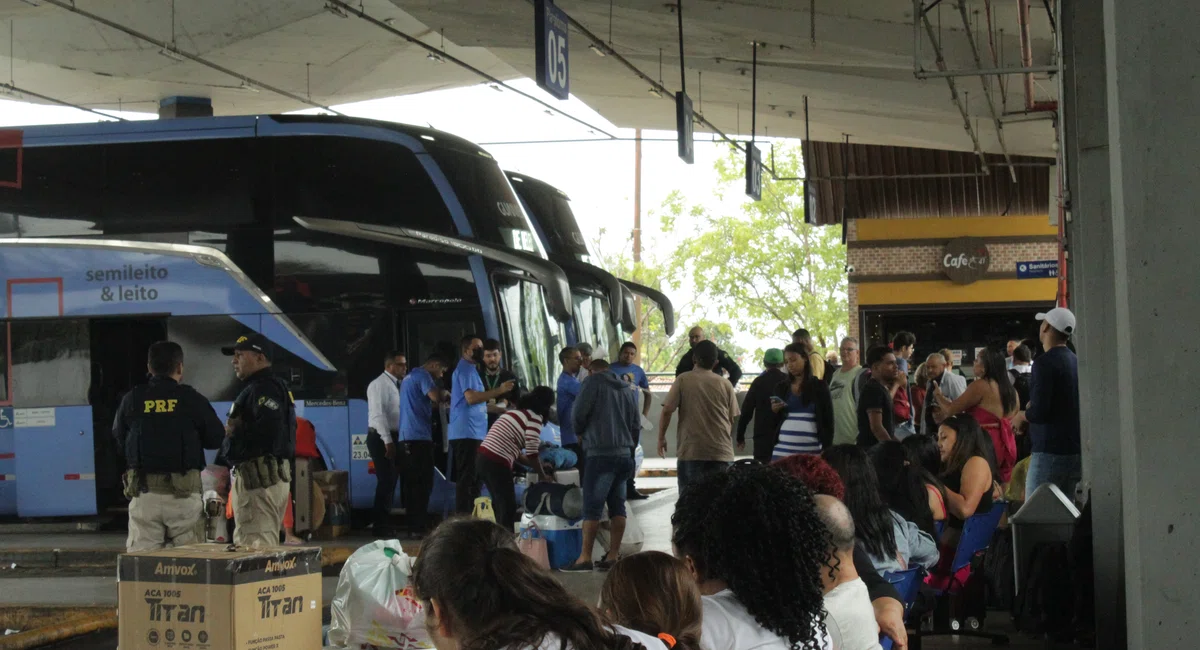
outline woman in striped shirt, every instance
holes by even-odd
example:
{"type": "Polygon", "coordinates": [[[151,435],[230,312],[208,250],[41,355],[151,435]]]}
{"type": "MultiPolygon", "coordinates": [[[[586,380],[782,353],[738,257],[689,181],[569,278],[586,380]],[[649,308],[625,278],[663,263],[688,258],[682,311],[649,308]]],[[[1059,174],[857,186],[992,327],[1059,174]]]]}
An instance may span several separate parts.
{"type": "Polygon", "coordinates": [[[793,343],[784,349],[785,363],[789,378],[778,385],[772,398],[772,409],[778,419],[778,441],[773,451],[773,460],[796,454],[818,454],[832,443],[834,426],[831,396],[825,383],[813,376],[806,349],[802,345],[793,343]]]}
{"type": "Polygon", "coordinates": [[[541,481],[547,479],[538,458],[541,431],[555,399],[554,391],[547,387],[539,386],[520,398],[516,409],[508,411],[499,416],[489,430],[476,455],[476,472],[487,487],[492,499],[492,505],[497,524],[510,531],[515,527],[517,506],[513,478],[514,461],[535,468],[541,481]]]}

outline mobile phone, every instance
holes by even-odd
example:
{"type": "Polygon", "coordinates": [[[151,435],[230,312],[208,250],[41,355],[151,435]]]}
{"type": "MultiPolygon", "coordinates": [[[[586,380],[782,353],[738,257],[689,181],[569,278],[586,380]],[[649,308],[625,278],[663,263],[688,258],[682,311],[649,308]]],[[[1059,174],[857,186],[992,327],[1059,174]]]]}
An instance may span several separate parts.
{"type": "Polygon", "coordinates": [[[785,400],[777,396],[771,396],[769,400],[773,403],[784,403],[785,400]]]}

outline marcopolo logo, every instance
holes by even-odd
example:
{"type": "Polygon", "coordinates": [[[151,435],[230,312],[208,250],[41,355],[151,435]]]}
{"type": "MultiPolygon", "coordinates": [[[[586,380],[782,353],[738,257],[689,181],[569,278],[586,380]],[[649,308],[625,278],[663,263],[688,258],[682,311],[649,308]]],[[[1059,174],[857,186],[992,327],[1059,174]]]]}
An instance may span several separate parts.
{"type": "Polygon", "coordinates": [[[164,564],[160,561],[156,566],[154,573],[156,575],[163,575],[176,577],[183,576],[196,576],[197,566],[195,563],[188,565],[184,565],[164,564]]]}
{"type": "Polygon", "coordinates": [[[264,570],[268,573],[275,573],[295,569],[297,564],[297,559],[293,557],[283,560],[278,561],[269,559],[264,570]]]}

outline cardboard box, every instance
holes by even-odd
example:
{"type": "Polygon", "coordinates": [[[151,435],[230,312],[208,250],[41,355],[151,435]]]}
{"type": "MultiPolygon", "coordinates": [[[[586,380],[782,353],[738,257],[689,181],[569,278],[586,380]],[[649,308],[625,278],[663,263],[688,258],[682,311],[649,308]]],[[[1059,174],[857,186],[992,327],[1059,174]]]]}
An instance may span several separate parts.
{"type": "Polygon", "coordinates": [[[201,544],[118,556],[119,602],[119,645],[124,650],[320,650],[322,617],[321,548],[312,547],[280,547],[258,550],[231,550],[226,544],[201,544]]]}

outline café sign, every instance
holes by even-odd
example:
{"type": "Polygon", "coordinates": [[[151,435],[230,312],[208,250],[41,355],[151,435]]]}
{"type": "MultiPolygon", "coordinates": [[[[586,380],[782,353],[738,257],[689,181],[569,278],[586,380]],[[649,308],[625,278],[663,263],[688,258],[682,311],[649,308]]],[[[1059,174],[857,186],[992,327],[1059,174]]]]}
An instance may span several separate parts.
{"type": "Polygon", "coordinates": [[[990,266],[990,253],[984,241],[978,238],[970,237],[960,237],[950,241],[945,245],[941,262],[942,270],[953,283],[966,285],[973,283],[983,278],[990,266]]]}

